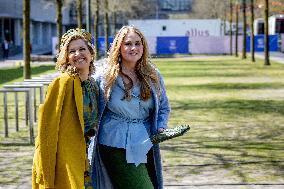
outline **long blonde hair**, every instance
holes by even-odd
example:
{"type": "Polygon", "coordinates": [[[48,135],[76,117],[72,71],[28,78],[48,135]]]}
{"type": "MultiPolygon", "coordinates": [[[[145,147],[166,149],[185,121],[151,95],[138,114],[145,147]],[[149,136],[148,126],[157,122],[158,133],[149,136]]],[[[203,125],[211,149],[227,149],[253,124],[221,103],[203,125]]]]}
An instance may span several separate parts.
{"type": "Polygon", "coordinates": [[[95,71],[94,61],[96,56],[94,47],[91,43],[91,34],[83,29],[75,28],[77,29],[71,29],[69,30],[62,36],[60,44],[59,52],[57,56],[56,69],[61,72],[63,73],[65,72],[72,76],[78,75],[78,71],[76,67],[68,62],[68,47],[71,41],[78,39],[82,39],[86,44],[92,56],[92,60],[90,64],[89,71],[89,75],[93,74],[95,71]]]}
{"type": "Polygon", "coordinates": [[[140,82],[140,98],[145,101],[151,97],[151,83],[153,83],[157,91],[158,95],[160,95],[160,86],[159,77],[155,65],[150,61],[149,50],[147,42],[144,36],[141,31],[133,26],[123,26],[118,32],[115,37],[109,52],[109,55],[107,59],[108,66],[105,73],[105,97],[108,98],[110,94],[113,85],[121,70],[121,56],[120,49],[123,41],[126,35],[130,32],[134,32],[139,35],[141,39],[143,47],[143,53],[141,59],[139,59],[136,65],[135,70],[137,77],[140,82]]]}

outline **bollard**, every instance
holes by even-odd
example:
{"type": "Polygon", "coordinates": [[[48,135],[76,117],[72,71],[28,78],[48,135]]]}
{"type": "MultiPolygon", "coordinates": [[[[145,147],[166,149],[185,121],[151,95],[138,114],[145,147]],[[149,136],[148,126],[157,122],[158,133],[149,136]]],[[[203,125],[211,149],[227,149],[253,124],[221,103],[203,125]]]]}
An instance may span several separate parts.
{"type": "Polygon", "coordinates": [[[18,94],[19,93],[15,92],[15,113],[16,119],[15,120],[16,130],[18,133],[19,129],[19,118],[18,103],[18,94]]]}
{"type": "Polygon", "coordinates": [[[4,126],[5,124],[4,129],[5,129],[4,134],[5,137],[8,137],[8,115],[7,100],[7,94],[8,93],[4,92],[4,100],[3,98],[4,104],[4,126]]]}

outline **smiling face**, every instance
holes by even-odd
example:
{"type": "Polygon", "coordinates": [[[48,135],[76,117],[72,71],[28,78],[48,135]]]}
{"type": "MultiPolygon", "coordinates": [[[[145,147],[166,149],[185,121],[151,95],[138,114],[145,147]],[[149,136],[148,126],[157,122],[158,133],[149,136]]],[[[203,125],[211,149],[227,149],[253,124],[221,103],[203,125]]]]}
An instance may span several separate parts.
{"type": "Polygon", "coordinates": [[[74,40],[73,40],[69,43],[67,51],[68,62],[72,65],[73,65],[77,68],[79,72],[89,72],[90,63],[92,60],[92,55],[86,43],[83,39],[76,39],[74,40]]]}
{"type": "Polygon", "coordinates": [[[120,50],[122,58],[122,62],[126,64],[132,64],[136,65],[137,61],[142,57],[143,53],[143,46],[141,38],[137,33],[133,31],[129,31],[124,38],[121,45],[120,50]]]}

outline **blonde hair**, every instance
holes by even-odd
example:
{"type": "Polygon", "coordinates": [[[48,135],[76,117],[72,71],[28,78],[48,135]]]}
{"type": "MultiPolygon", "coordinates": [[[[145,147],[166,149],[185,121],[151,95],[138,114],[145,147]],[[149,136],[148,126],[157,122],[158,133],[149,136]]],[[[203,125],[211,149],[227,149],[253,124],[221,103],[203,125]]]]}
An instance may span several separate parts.
{"type": "Polygon", "coordinates": [[[89,73],[89,75],[93,74],[95,70],[94,61],[96,56],[94,47],[91,43],[92,38],[90,33],[85,31],[86,30],[82,29],[77,28],[75,29],[71,29],[66,32],[62,37],[60,42],[60,46],[59,51],[57,55],[56,69],[61,72],[63,73],[65,72],[72,76],[78,75],[78,71],[76,67],[68,62],[68,47],[71,41],[79,39],[82,39],[86,44],[92,56],[92,60],[90,64],[89,73]]]}
{"type": "Polygon", "coordinates": [[[108,60],[107,58],[108,67],[105,74],[105,82],[106,80],[105,89],[105,97],[108,98],[112,87],[121,70],[121,56],[120,49],[123,41],[126,35],[130,32],[134,32],[139,35],[141,39],[143,47],[143,53],[141,59],[137,63],[135,69],[136,74],[139,81],[141,85],[140,90],[140,98],[145,101],[151,97],[151,83],[153,83],[157,91],[158,95],[160,95],[160,86],[159,77],[155,66],[150,60],[148,45],[146,40],[144,36],[141,31],[133,26],[123,26],[118,32],[115,37],[109,52],[108,60]]]}

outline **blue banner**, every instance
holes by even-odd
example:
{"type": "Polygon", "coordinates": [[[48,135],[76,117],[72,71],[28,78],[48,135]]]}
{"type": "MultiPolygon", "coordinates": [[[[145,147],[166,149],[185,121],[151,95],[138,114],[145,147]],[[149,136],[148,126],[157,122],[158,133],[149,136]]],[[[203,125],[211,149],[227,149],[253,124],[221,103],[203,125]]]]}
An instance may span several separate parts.
{"type": "MultiPolygon", "coordinates": [[[[255,47],[255,52],[263,52],[264,50],[264,35],[257,35],[254,37],[255,47]]],[[[276,35],[269,35],[269,51],[278,51],[278,36],[276,35]]],[[[250,37],[247,37],[247,45],[246,49],[249,53],[250,49],[250,37]]]]}
{"type": "MultiPolygon", "coordinates": [[[[99,37],[98,40],[98,48],[100,52],[105,52],[105,42],[104,37],[99,37]]],[[[113,37],[109,37],[109,49],[111,45],[111,44],[113,41],[113,37]]]]}
{"type": "Polygon", "coordinates": [[[159,54],[188,54],[189,52],[188,46],[189,38],[187,37],[157,37],[156,53],[159,54]]]}

